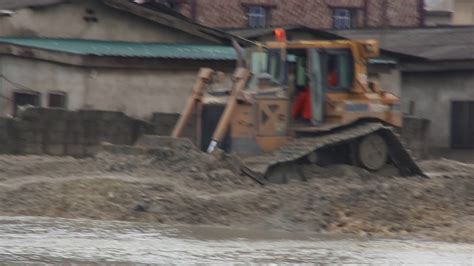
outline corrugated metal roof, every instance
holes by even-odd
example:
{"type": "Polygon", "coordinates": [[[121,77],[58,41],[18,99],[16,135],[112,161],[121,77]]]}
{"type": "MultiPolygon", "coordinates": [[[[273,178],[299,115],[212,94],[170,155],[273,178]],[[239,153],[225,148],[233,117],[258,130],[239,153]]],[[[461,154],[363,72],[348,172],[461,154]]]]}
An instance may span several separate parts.
{"type": "MultiPolygon", "coordinates": [[[[109,56],[130,57],[165,58],[176,59],[207,60],[236,60],[237,57],[234,48],[226,46],[206,45],[169,44],[157,43],[138,43],[110,41],[84,40],[58,39],[26,38],[16,38],[0,37],[0,43],[16,45],[26,47],[37,48],[57,52],[62,52],[80,55],[109,56]]],[[[393,59],[381,58],[375,58],[368,61],[372,64],[398,64],[393,59]]]]}
{"type": "Polygon", "coordinates": [[[474,26],[444,26],[442,27],[412,28],[394,29],[371,29],[343,30],[334,32],[348,38],[357,39],[367,39],[374,38],[380,40],[382,48],[392,51],[405,54],[422,57],[433,61],[440,60],[474,60],[474,26]]]}
{"type": "Polygon", "coordinates": [[[14,38],[0,37],[0,44],[9,44],[21,46],[41,49],[58,52],[62,52],[80,55],[109,56],[130,57],[165,58],[180,59],[203,60],[236,60],[236,55],[235,51],[232,47],[213,45],[199,45],[177,44],[151,43],[139,43],[111,41],[84,40],[68,39],[54,39],[32,38],[14,38]]]}

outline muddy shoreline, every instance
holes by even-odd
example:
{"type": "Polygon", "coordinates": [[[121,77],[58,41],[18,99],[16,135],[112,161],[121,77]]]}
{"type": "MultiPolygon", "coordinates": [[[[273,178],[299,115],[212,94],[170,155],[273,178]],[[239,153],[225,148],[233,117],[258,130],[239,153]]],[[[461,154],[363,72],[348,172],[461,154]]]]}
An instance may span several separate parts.
{"type": "Polygon", "coordinates": [[[351,264],[378,265],[382,264],[397,265],[409,263],[417,265],[431,265],[435,264],[446,265],[470,265],[473,259],[474,245],[462,243],[450,243],[430,241],[380,239],[371,239],[366,237],[326,236],[306,232],[302,233],[240,229],[216,226],[172,226],[148,223],[105,221],[96,220],[30,217],[0,217],[0,259],[3,263],[28,264],[86,264],[90,265],[115,264],[125,265],[134,264],[187,264],[272,263],[351,264]]]}
{"type": "Polygon", "coordinates": [[[223,226],[261,230],[282,230],[292,232],[311,232],[324,234],[411,239],[428,239],[457,242],[474,242],[474,165],[445,160],[420,162],[420,165],[429,177],[399,177],[389,169],[382,175],[376,175],[354,167],[342,165],[325,168],[310,166],[304,168],[305,175],[310,177],[308,182],[294,181],[285,185],[270,185],[262,187],[247,177],[239,175],[232,160],[226,155],[213,156],[191,150],[179,151],[164,150],[151,154],[120,154],[102,153],[94,158],[78,159],[67,157],[27,156],[0,156],[0,216],[37,216],[146,222],[146,223],[223,226]]]}

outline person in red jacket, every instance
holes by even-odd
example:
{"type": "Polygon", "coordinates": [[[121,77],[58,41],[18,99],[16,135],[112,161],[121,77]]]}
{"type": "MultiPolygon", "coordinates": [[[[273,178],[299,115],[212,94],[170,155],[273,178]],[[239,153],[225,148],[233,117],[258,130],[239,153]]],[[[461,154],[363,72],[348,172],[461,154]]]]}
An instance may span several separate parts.
{"type": "Polygon", "coordinates": [[[328,83],[329,87],[336,87],[338,84],[338,79],[337,74],[335,70],[333,70],[329,73],[328,78],[328,83]]]}
{"type": "Polygon", "coordinates": [[[303,90],[299,91],[299,92],[296,98],[292,107],[292,116],[294,120],[296,120],[301,117],[302,118],[306,120],[311,120],[312,116],[311,101],[310,89],[307,85],[303,90]]]}

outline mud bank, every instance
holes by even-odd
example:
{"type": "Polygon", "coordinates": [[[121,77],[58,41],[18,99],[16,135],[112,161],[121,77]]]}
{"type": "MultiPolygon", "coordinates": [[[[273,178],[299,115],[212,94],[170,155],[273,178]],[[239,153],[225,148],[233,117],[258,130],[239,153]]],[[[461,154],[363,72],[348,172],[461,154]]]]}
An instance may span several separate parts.
{"type": "Polygon", "coordinates": [[[121,155],[103,152],[94,158],[76,159],[69,157],[19,156],[0,156],[0,215],[18,215],[134,221],[168,224],[218,225],[256,229],[274,229],[292,231],[310,231],[320,233],[353,234],[362,236],[424,238],[453,241],[474,242],[474,166],[446,160],[421,162],[421,166],[430,177],[397,177],[396,172],[389,169],[382,175],[375,175],[360,169],[342,165],[325,168],[309,166],[303,169],[308,181],[293,181],[289,184],[261,186],[248,178],[239,174],[232,158],[225,154],[210,155],[191,150],[177,150],[161,149],[150,153],[121,155]]]}

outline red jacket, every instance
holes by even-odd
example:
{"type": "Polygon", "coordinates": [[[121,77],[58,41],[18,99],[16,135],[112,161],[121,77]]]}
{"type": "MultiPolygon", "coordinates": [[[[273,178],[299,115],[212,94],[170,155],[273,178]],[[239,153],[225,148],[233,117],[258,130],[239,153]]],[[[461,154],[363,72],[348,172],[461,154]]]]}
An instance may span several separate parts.
{"type": "Polygon", "coordinates": [[[329,74],[328,79],[328,83],[330,87],[334,87],[338,85],[338,80],[337,73],[334,71],[333,71],[329,74]]]}
{"type": "Polygon", "coordinates": [[[305,88],[305,89],[299,92],[295,101],[292,108],[292,113],[293,119],[297,119],[300,116],[305,119],[310,121],[312,117],[311,98],[310,92],[308,87],[305,88]]]}

